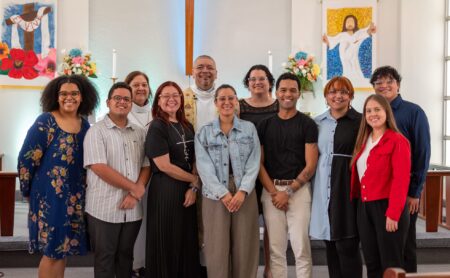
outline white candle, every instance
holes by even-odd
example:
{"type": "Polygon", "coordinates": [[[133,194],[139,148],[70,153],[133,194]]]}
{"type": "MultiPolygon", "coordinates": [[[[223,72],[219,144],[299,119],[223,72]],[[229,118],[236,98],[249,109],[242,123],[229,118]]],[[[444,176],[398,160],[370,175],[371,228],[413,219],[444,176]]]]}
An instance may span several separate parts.
{"type": "Polygon", "coordinates": [[[273,58],[272,53],[269,49],[268,54],[268,68],[271,73],[273,73],[273,58]]]}
{"type": "Polygon", "coordinates": [[[116,66],[117,54],[115,49],[113,49],[112,56],[112,78],[116,78],[116,66]]]}

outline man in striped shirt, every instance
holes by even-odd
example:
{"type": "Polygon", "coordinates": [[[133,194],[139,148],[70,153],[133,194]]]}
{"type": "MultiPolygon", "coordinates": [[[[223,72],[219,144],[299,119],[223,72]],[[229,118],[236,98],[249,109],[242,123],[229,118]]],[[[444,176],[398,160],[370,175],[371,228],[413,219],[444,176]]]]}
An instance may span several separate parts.
{"type": "Polygon", "coordinates": [[[127,120],[127,116],[131,109],[131,89],[126,83],[120,82],[113,85],[108,94],[107,105],[109,109],[108,115],[89,129],[86,135],[84,143],[84,166],[87,170],[86,211],[88,222],[88,229],[92,247],[95,253],[94,272],[96,277],[127,277],[131,275],[133,259],[133,248],[142,220],[142,209],[140,200],[143,195],[150,176],[150,164],[144,153],[145,130],[127,120]]]}

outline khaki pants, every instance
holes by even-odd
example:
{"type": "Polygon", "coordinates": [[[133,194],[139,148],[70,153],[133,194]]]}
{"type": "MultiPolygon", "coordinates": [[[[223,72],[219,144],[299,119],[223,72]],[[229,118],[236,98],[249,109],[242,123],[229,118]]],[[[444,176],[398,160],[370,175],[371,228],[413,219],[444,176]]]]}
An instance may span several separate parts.
{"type": "MultiPolygon", "coordinates": [[[[255,190],[251,194],[247,196],[239,211],[234,213],[229,212],[220,200],[213,200],[203,197],[202,210],[203,218],[205,251],[206,262],[208,277],[219,278],[256,278],[259,259],[259,235],[258,212],[255,190]]],[[[230,191],[234,193],[235,187],[233,179],[230,176],[230,191]]]]}
{"type": "MultiPolygon", "coordinates": [[[[261,198],[266,226],[268,231],[270,248],[270,264],[273,277],[282,278],[287,278],[287,267],[286,254],[288,243],[288,234],[295,257],[296,267],[296,276],[299,278],[309,278],[312,274],[312,266],[311,251],[309,235],[309,228],[311,209],[311,190],[310,183],[307,183],[291,196],[289,202],[289,206],[287,211],[277,209],[272,203],[272,199],[269,193],[264,189],[261,198]]],[[[277,190],[281,191],[285,190],[286,186],[276,186],[277,190]]]]}

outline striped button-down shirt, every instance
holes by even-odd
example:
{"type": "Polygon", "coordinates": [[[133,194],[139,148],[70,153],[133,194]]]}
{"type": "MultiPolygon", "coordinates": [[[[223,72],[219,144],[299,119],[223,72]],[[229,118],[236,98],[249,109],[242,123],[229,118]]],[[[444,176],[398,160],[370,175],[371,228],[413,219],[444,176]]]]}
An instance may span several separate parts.
{"type": "Polygon", "coordinates": [[[149,162],[144,153],[145,130],[129,121],[125,128],[120,128],[112,122],[108,115],[105,118],[94,125],[88,130],[84,142],[84,166],[87,170],[86,211],[92,216],[103,221],[111,223],[120,223],[140,220],[142,217],[142,206],[140,202],[135,208],[126,210],[118,208],[128,192],[107,183],[94,173],[89,166],[95,164],[106,164],[130,180],[136,182],[142,167],[149,166],[149,162]]]}

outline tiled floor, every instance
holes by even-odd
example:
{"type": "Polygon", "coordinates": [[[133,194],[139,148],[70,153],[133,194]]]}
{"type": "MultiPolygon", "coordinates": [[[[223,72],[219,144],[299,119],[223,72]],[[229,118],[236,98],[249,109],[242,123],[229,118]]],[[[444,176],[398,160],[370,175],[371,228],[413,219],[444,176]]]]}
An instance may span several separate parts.
{"type": "MultiPolygon", "coordinates": [[[[15,214],[14,237],[0,237],[0,243],[3,241],[26,241],[28,231],[26,227],[26,217],[28,209],[27,203],[23,202],[16,202],[15,214]]],[[[37,277],[37,268],[5,268],[0,270],[0,278],[1,278],[1,272],[5,278],[20,278],[37,277]]],[[[425,221],[419,220],[417,224],[417,228],[418,238],[424,237],[431,238],[435,238],[450,237],[450,231],[439,227],[438,233],[425,233],[425,221]]],[[[65,277],[68,278],[88,278],[93,277],[93,268],[89,267],[71,267],[66,270],[65,277]]],[[[450,271],[450,265],[419,265],[419,272],[427,272],[450,271]]],[[[328,276],[327,266],[313,266],[313,278],[329,277],[328,276]]],[[[295,277],[295,269],[293,266],[289,266],[289,278],[295,277]]],[[[259,267],[258,273],[258,277],[262,277],[263,267],[259,267]]]]}
{"type": "MultiPolygon", "coordinates": [[[[37,268],[17,268],[15,269],[0,269],[0,272],[3,272],[5,278],[28,278],[37,277],[37,268]]],[[[94,277],[92,268],[67,268],[65,274],[65,278],[92,278],[94,277]]],[[[419,272],[439,272],[450,271],[450,265],[419,265],[419,272]]],[[[326,266],[313,266],[313,278],[324,278],[328,277],[328,272],[326,266]]],[[[295,278],[295,270],[293,266],[289,266],[289,271],[288,278],[295,278]]],[[[258,274],[257,278],[263,277],[262,274],[263,268],[259,266],[258,274]]],[[[365,273],[363,277],[367,277],[365,273]]]]}

